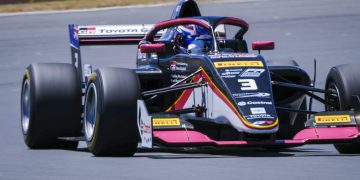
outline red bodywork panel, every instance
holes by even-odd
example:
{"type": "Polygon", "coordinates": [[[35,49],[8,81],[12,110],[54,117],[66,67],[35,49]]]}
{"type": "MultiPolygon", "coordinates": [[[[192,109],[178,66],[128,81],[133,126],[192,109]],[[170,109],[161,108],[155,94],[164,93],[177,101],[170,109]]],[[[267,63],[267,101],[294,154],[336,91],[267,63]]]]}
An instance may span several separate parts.
{"type": "Polygon", "coordinates": [[[166,48],[165,50],[165,44],[161,43],[157,43],[159,44],[142,44],[140,45],[140,49],[141,53],[160,53],[165,52],[166,48]]]}
{"type": "Polygon", "coordinates": [[[255,50],[273,50],[275,47],[275,43],[272,41],[256,41],[252,43],[252,49],[255,50]]]}

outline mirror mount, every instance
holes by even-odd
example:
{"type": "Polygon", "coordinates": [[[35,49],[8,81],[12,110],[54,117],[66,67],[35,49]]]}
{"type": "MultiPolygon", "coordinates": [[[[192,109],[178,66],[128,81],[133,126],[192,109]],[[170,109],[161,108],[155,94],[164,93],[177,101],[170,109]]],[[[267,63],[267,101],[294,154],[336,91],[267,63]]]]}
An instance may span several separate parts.
{"type": "Polygon", "coordinates": [[[139,49],[140,47],[140,52],[143,53],[161,53],[165,52],[166,48],[165,50],[165,44],[163,43],[158,43],[154,44],[140,44],[139,49]]]}
{"type": "Polygon", "coordinates": [[[252,49],[254,50],[258,50],[259,55],[260,53],[260,51],[263,50],[273,50],[275,48],[275,44],[274,41],[254,41],[256,42],[252,42],[252,49]]]}

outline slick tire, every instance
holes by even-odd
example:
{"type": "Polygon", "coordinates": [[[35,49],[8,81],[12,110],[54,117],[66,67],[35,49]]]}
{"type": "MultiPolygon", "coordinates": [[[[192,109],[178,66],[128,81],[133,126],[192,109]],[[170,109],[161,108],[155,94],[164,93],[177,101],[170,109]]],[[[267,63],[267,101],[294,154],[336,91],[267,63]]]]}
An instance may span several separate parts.
{"type": "Polygon", "coordinates": [[[131,70],[119,68],[102,68],[97,70],[90,76],[87,88],[85,102],[85,112],[84,127],[88,150],[96,156],[133,156],[136,151],[139,139],[139,135],[137,125],[137,100],[141,97],[139,80],[137,75],[131,70]]]}
{"type": "Polygon", "coordinates": [[[81,86],[76,69],[72,64],[49,63],[47,64],[31,64],[26,68],[22,83],[21,98],[21,127],[25,144],[31,149],[46,149],[50,148],[69,149],[76,149],[79,141],[67,141],[58,138],[63,137],[73,137],[81,135],[81,86]]]}
{"type": "MultiPolygon", "coordinates": [[[[360,86],[358,82],[360,82],[360,65],[348,64],[344,64],[346,65],[341,65],[331,68],[328,74],[325,87],[326,90],[331,90],[336,92],[336,95],[326,95],[325,98],[326,100],[338,105],[336,108],[328,106],[324,106],[326,111],[349,110],[352,108],[358,108],[353,106],[352,100],[354,95],[360,95],[360,86]]],[[[334,145],[338,152],[344,154],[355,153],[360,154],[360,144],[359,140],[352,143],[338,144],[334,145]]]]}

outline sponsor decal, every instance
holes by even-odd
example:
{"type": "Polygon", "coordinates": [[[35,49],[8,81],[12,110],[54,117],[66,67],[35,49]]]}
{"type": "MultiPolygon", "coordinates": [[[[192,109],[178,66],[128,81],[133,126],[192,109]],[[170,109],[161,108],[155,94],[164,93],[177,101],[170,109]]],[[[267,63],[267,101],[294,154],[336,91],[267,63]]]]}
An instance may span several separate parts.
{"type": "Polygon", "coordinates": [[[179,118],[153,118],[153,126],[178,126],[180,125],[180,121],[179,118]]]}
{"type": "Polygon", "coordinates": [[[238,53],[236,54],[221,54],[209,55],[209,57],[213,59],[220,58],[254,58],[258,56],[254,54],[238,53]]]}
{"type": "Polygon", "coordinates": [[[176,71],[176,63],[177,65],[176,61],[172,61],[170,65],[170,70],[172,71],[176,71]]]}
{"type": "MultiPolygon", "coordinates": [[[[138,24],[136,25],[128,25],[98,26],[79,26],[79,34],[82,36],[93,36],[100,35],[104,36],[109,35],[114,35],[126,37],[137,37],[142,38],[153,26],[154,25],[146,24],[138,24]]],[[[160,30],[155,36],[159,36],[163,34],[166,30],[165,28],[164,30],[160,30]]]]}
{"type": "Polygon", "coordinates": [[[183,79],[187,77],[186,75],[178,74],[173,74],[172,73],[171,78],[183,79]]]}
{"type": "MultiPolygon", "coordinates": [[[[153,26],[154,25],[146,24],[138,24],[136,25],[127,25],[99,26],[80,26],[79,30],[79,34],[82,35],[133,35],[142,36],[146,34],[153,26]]],[[[165,32],[165,30],[160,30],[157,35],[161,34],[165,32]]]]}
{"type": "Polygon", "coordinates": [[[135,33],[139,33],[137,32],[145,33],[149,30],[144,28],[140,29],[135,29],[129,28],[131,29],[99,29],[98,33],[105,34],[119,34],[130,33],[128,34],[135,33]]]}
{"type": "Polygon", "coordinates": [[[171,71],[186,71],[187,69],[188,64],[186,63],[174,61],[172,61],[169,68],[171,71]]]}
{"type": "Polygon", "coordinates": [[[257,125],[269,125],[273,124],[273,121],[256,121],[252,124],[257,125]]]}
{"type": "Polygon", "coordinates": [[[74,26],[74,31],[73,29],[74,34],[73,32],[73,37],[76,41],[77,40],[80,38],[78,36],[79,30],[77,26],[74,26]]]}
{"type": "Polygon", "coordinates": [[[140,128],[141,134],[147,134],[151,133],[151,127],[148,125],[143,123],[143,121],[141,121],[142,125],[141,123],[140,128]]]}
{"type": "Polygon", "coordinates": [[[268,114],[255,114],[251,115],[248,115],[244,117],[249,120],[252,119],[274,119],[274,117],[268,114]]]}
{"type": "Polygon", "coordinates": [[[82,34],[95,34],[96,32],[96,27],[82,27],[80,28],[79,29],[79,33],[82,34]]]}
{"type": "Polygon", "coordinates": [[[250,68],[246,70],[238,77],[258,77],[266,70],[264,69],[256,69],[250,68]]]}
{"type": "Polygon", "coordinates": [[[330,115],[326,116],[315,116],[315,122],[319,124],[324,123],[338,123],[351,122],[350,115],[330,115]]]}
{"type": "Polygon", "coordinates": [[[138,108],[137,115],[137,123],[141,141],[140,147],[152,148],[152,130],[151,115],[150,117],[146,109],[145,104],[143,100],[138,100],[137,103],[138,108]]]}
{"type": "Polygon", "coordinates": [[[265,108],[261,107],[256,107],[258,108],[250,108],[251,113],[254,114],[266,114],[266,112],[265,108]]]}
{"type": "MultiPolygon", "coordinates": [[[[69,33],[70,40],[70,44],[72,48],[75,48],[74,50],[72,49],[71,51],[73,55],[74,52],[78,52],[75,49],[79,49],[79,29],[77,25],[71,24],[69,25],[69,29],[70,35],[69,33]]],[[[71,58],[74,59],[74,57],[71,58]]]]}
{"type": "Polygon", "coordinates": [[[78,67],[79,61],[79,53],[78,52],[74,52],[73,56],[74,54],[73,58],[75,67],[78,67]]]}
{"type": "Polygon", "coordinates": [[[235,78],[237,76],[235,75],[223,75],[220,77],[225,78],[235,78]]]}
{"type": "Polygon", "coordinates": [[[187,77],[186,75],[178,74],[171,74],[170,76],[170,80],[172,83],[176,83],[187,77]]]}
{"type": "Polygon", "coordinates": [[[208,56],[212,59],[221,58],[221,54],[216,54],[212,55],[210,55],[208,56]]]}
{"type": "Polygon", "coordinates": [[[257,92],[255,93],[240,93],[234,94],[232,95],[236,98],[244,98],[255,97],[266,98],[270,98],[271,93],[270,95],[270,93],[261,92],[257,92]]]}
{"type": "Polygon", "coordinates": [[[90,76],[91,76],[92,72],[92,65],[90,64],[84,64],[83,67],[83,83],[87,83],[90,76]]]}
{"type": "Polygon", "coordinates": [[[147,32],[148,32],[149,29],[147,28],[137,28],[125,27],[121,27],[115,28],[117,27],[114,27],[110,28],[99,28],[96,32],[99,34],[136,34],[140,33],[143,34],[147,32]]]}
{"type": "Polygon", "coordinates": [[[238,81],[241,85],[241,90],[245,91],[250,90],[257,90],[258,88],[254,79],[238,79],[238,81]]]}
{"type": "Polygon", "coordinates": [[[220,75],[222,78],[234,78],[240,74],[242,69],[237,69],[233,71],[234,70],[229,69],[225,69],[225,72],[221,72],[220,75]]]}
{"type": "Polygon", "coordinates": [[[246,101],[241,101],[237,103],[239,106],[252,105],[271,105],[274,104],[270,101],[250,101],[244,102],[246,101]]]}
{"type": "Polygon", "coordinates": [[[239,73],[241,72],[237,72],[235,71],[236,72],[231,71],[224,71],[226,72],[222,72],[221,75],[222,76],[235,75],[241,74],[239,73]]]}
{"type": "Polygon", "coordinates": [[[264,66],[262,62],[263,61],[227,61],[223,62],[214,62],[215,67],[217,68],[221,68],[236,67],[262,67],[264,66]]]}
{"type": "Polygon", "coordinates": [[[225,69],[225,72],[240,72],[244,70],[241,68],[237,69],[225,69]]]}

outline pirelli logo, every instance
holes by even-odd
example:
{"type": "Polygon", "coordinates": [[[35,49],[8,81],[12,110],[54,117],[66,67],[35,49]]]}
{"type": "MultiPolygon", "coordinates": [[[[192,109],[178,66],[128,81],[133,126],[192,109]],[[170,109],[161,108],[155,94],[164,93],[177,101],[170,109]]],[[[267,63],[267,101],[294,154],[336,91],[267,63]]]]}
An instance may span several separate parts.
{"type": "Polygon", "coordinates": [[[180,124],[180,119],[178,118],[153,118],[153,119],[152,123],[154,127],[157,126],[179,126],[180,124]]]}
{"type": "Polygon", "coordinates": [[[218,68],[236,67],[262,67],[264,66],[262,61],[227,61],[223,62],[214,62],[215,67],[218,68]]]}
{"type": "Polygon", "coordinates": [[[332,123],[346,123],[351,122],[350,115],[333,115],[329,116],[315,116],[315,122],[319,124],[324,123],[324,124],[327,123],[325,124],[332,123]]]}

